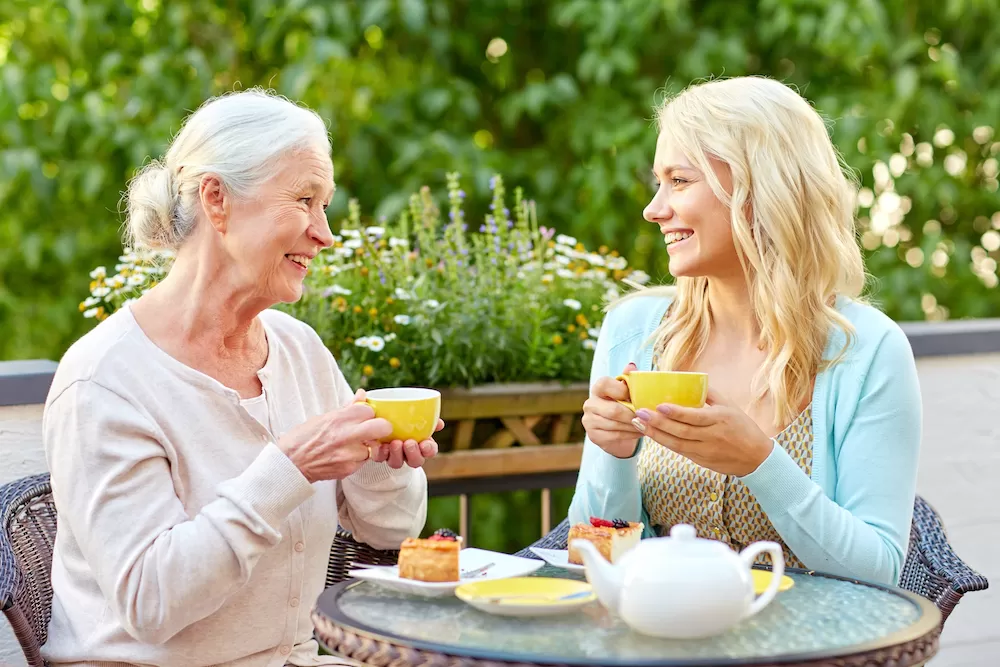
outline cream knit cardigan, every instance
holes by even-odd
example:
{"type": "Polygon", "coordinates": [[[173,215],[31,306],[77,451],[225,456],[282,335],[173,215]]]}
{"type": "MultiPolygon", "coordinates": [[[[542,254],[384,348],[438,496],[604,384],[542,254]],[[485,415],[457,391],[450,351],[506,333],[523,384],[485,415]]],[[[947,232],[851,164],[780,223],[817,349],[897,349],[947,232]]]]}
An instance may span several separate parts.
{"type": "Polygon", "coordinates": [[[259,375],[268,399],[271,433],[242,407],[238,393],[171,357],[147,338],[126,306],[73,344],[60,363],[43,414],[43,436],[59,519],[52,573],[54,601],[44,657],[54,665],[263,666],[338,664],[338,659],[318,656],[309,612],[323,589],[327,560],[338,521],[359,540],[378,548],[397,548],[405,537],[419,534],[426,518],[427,488],[423,470],[371,462],[343,481],[310,483],[275,444],[280,435],[311,417],[350,403],[354,394],[328,350],[310,326],[275,310],[260,314],[267,336],[269,356],[259,375]]]}

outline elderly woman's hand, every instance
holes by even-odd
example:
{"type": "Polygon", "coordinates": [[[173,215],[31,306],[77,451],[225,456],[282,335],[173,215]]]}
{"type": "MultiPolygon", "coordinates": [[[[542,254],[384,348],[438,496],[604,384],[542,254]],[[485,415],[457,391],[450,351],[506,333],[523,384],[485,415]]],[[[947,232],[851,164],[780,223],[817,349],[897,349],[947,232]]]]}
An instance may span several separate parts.
{"type": "Polygon", "coordinates": [[[373,409],[368,404],[356,402],[313,418],[286,433],[278,442],[279,447],[299,469],[310,483],[318,481],[342,479],[354,473],[370,458],[374,458],[379,447],[378,442],[391,434],[392,426],[386,419],[375,418],[373,409]]]}
{"type": "Polygon", "coordinates": [[[636,429],[656,442],[704,467],[723,474],[744,476],[756,470],[772,451],[773,442],[747,414],[710,388],[705,406],[698,408],[683,407],[671,404],[658,405],[656,411],[638,410],[632,423],[636,429]]]}
{"type": "MultiPolygon", "coordinates": [[[[400,469],[404,463],[414,468],[423,466],[426,460],[435,456],[438,452],[438,446],[435,440],[429,439],[419,442],[413,439],[405,441],[395,440],[387,444],[378,444],[378,450],[373,450],[373,459],[377,462],[386,462],[392,469],[400,469]]],[[[434,432],[442,430],[445,422],[439,420],[434,432]]]]}

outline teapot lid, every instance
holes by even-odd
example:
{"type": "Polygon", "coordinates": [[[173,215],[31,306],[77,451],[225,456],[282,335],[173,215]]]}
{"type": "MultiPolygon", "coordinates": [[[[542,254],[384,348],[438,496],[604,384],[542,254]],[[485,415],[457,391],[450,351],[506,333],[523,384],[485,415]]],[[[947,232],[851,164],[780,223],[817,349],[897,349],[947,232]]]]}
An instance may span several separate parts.
{"type": "Polygon", "coordinates": [[[714,540],[697,537],[697,532],[694,526],[687,524],[677,524],[670,528],[669,541],[672,553],[676,549],[685,555],[700,556],[709,556],[722,554],[731,555],[735,553],[724,543],[714,540]]]}

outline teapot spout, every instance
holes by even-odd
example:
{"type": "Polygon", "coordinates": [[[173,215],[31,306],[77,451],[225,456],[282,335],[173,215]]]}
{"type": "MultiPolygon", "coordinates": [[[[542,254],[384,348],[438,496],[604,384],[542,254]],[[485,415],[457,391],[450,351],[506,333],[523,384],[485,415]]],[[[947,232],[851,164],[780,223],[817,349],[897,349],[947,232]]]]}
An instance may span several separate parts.
{"type": "Polygon", "coordinates": [[[602,604],[612,612],[618,613],[621,594],[624,583],[624,570],[619,566],[609,563],[592,543],[586,540],[577,539],[572,541],[572,547],[580,553],[585,567],[586,578],[593,588],[595,593],[602,604]]]}

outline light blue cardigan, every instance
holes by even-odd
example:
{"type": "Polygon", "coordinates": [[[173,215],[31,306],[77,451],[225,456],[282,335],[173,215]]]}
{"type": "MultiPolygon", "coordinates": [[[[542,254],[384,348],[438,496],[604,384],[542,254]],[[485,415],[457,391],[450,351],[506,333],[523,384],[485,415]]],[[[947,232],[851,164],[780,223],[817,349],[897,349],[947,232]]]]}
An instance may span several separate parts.
{"type": "MultiPolygon", "coordinates": [[[[839,299],[837,309],[854,325],[857,336],[843,359],[817,376],[812,398],[813,460],[811,477],[806,475],[779,445],[756,470],[741,479],[752,492],[787,545],[808,568],[874,582],[897,584],[906,552],[915,492],[922,419],[921,398],[912,350],[903,331],[881,311],[851,300],[839,299]]],[[[650,522],[642,505],[636,455],[624,460],[608,454],[587,439],[569,518],[574,522],[586,521],[592,516],[650,522]]],[[[592,384],[598,377],[618,375],[631,360],[643,371],[652,368],[652,348],[648,341],[666,313],[670,296],[636,296],[611,309],[601,328],[591,374],[592,384]]],[[[836,327],[827,342],[826,358],[832,358],[842,349],[846,336],[836,327]]],[[[647,527],[645,538],[654,535],[647,527]]]]}

